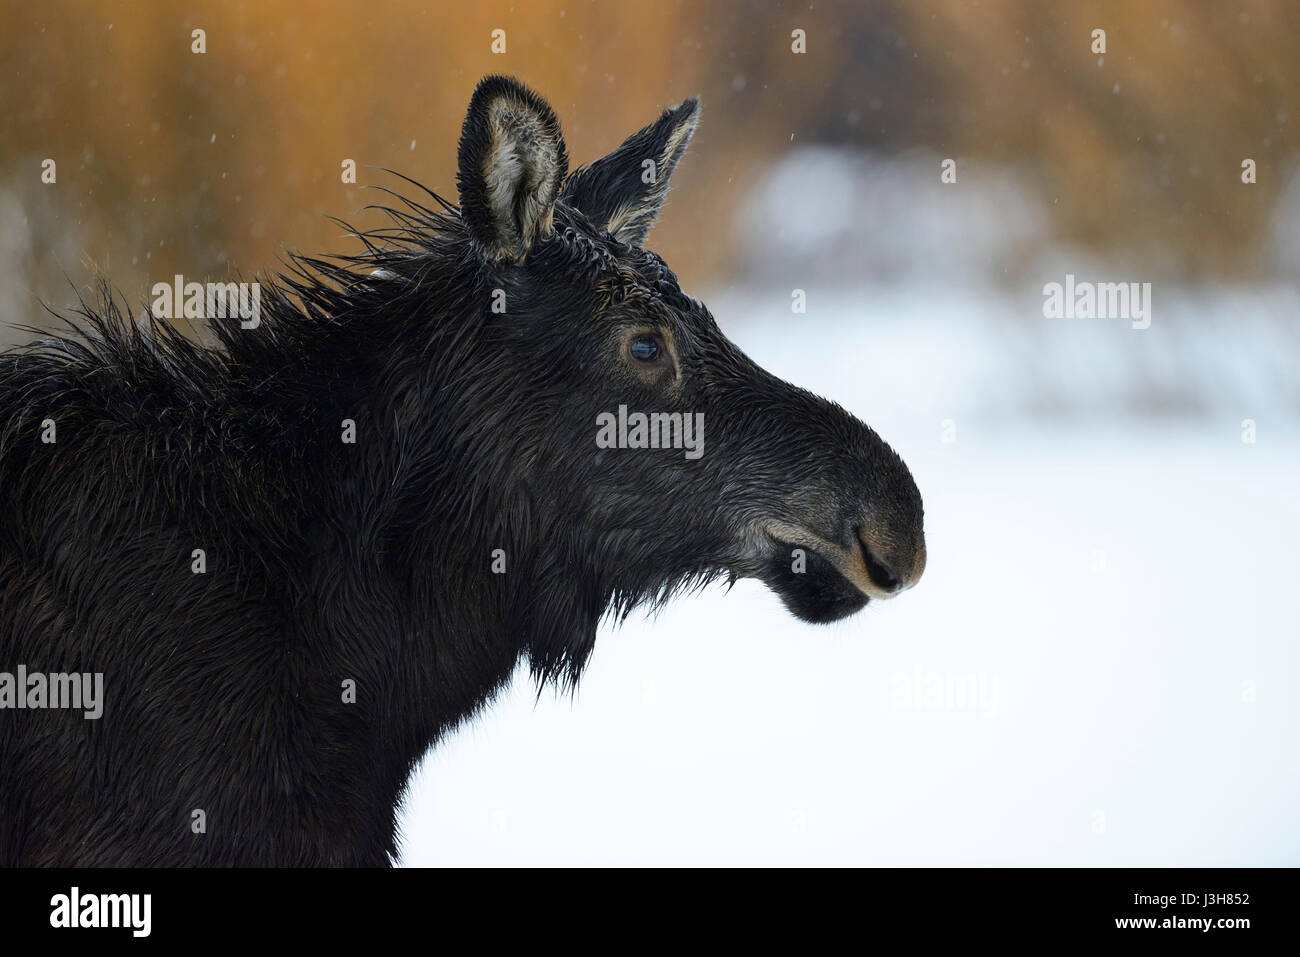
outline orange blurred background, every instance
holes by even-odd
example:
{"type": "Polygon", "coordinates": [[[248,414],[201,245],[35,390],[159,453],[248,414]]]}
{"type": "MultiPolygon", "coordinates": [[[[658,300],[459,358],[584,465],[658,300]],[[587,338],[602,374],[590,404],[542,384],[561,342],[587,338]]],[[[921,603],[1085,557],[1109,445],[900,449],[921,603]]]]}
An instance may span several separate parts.
{"type": "MultiPolygon", "coordinates": [[[[389,167],[414,177],[454,201],[455,146],[463,112],[475,81],[491,71],[516,75],[550,99],[561,117],[574,165],[597,158],[666,106],[702,94],[703,123],[652,241],[690,288],[725,281],[735,265],[735,211],[769,162],[794,146],[826,142],[890,152],[925,147],[942,155],[1014,165],[1045,190],[1057,237],[1125,255],[1147,255],[1177,275],[1258,276],[1270,268],[1260,246],[1294,154],[1292,105],[1300,92],[1300,5],[1283,0],[1040,3],[1036,0],[924,3],[638,2],[280,2],[106,3],[4,0],[0,54],[4,138],[0,143],[0,305],[8,321],[35,321],[37,296],[61,305],[100,268],[135,302],[159,276],[248,274],[274,268],[284,249],[332,253],[352,248],[326,214],[364,225],[378,222],[357,211],[382,197],[359,186],[399,182],[367,165],[389,167]],[[1258,163],[1258,185],[1242,188],[1239,163],[1248,155],[1258,163]],[[1090,32],[1107,30],[1107,55],[1092,54],[1090,32]],[[44,158],[57,160],[57,184],[40,183],[44,158]],[[341,183],[341,162],[358,163],[358,185],[341,183]],[[806,30],[807,53],[791,53],[791,30],[806,30]],[[194,28],[206,30],[206,54],[190,52],[194,28]],[[491,52],[493,29],[506,31],[506,53],[491,52]]],[[[916,176],[936,179],[929,164],[916,176]]]]}

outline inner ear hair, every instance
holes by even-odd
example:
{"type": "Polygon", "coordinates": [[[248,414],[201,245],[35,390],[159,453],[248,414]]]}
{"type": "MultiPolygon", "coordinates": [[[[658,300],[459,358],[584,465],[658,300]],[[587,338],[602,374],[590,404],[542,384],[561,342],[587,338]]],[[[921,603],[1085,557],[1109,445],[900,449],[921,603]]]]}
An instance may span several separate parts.
{"type": "Polygon", "coordinates": [[[493,76],[481,81],[471,99],[460,143],[458,177],[462,217],[470,234],[488,259],[522,260],[535,243],[550,236],[553,226],[553,206],[568,170],[568,156],[557,116],[544,100],[512,78],[493,76]]]}
{"type": "Polygon", "coordinates": [[[561,194],[565,202],[584,213],[592,222],[629,244],[639,246],[643,244],[666,198],[670,179],[687,148],[698,124],[699,102],[693,98],[663,113],[658,120],[629,137],[614,151],[570,176],[561,194]]]}

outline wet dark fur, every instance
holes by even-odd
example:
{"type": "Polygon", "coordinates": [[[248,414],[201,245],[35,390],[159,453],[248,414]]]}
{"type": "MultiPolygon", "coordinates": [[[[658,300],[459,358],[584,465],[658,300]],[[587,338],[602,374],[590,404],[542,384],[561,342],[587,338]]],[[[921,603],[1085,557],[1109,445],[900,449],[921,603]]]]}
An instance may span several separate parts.
{"type": "MultiPolygon", "coordinates": [[[[583,671],[600,619],[723,574],[781,575],[782,550],[741,533],[748,516],[873,495],[902,522],[919,520],[919,498],[902,462],[869,429],[833,405],[770,377],[730,344],[657,256],[621,242],[564,198],[554,208],[553,231],[518,264],[484,258],[455,207],[435,201],[390,209],[396,227],[362,234],[364,253],[337,261],[300,258],[276,285],[264,284],[260,329],[214,320],[202,346],[160,320],[138,326],[110,296],[84,308],[69,332],[0,356],[0,670],[104,672],[104,717],[93,722],[72,711],[0,711],[0,863],[11,865],[232,864],[385,865],[397,854],[394,818],[411,769],[441,735],[491,700],[525,656],[539,680],[571,685],[583,671]],[[705,457],[595,448],[595,415],[618,407],[703,409],[709,429],[705,457]],[[610,358],[614,332],[652,320],[672,330],[684,369],[680,390],[651,390],[610,358]],[[508,314],[489,311],[493,288],[508,291],[508,314]],[[43,418],[57,421],[57,443],[39,442],[43,418]],[[357,444],[340,442],[342,419],[356,420],[357,444]],[[191,573],[192,549],[206,550],[207,574],[191,573]],[[507,574],[491,573],[491,551],[506,552],[507,574]],[[194,809],[206,812],[206,834],[190,831],[194,809]],[[357,703],[342,702],[344,679],[356,680],[357,703]]],[[[823,568],[807,583],[789,582],[787,599],[829,619],[867,600],[823,568]]]]}

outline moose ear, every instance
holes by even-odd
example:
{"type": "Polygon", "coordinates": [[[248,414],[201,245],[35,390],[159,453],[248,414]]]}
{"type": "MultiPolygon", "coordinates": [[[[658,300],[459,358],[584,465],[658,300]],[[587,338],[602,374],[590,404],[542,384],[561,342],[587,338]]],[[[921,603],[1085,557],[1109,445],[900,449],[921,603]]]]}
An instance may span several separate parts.
{"type": "Polygon", "coordinates": [[[462,218],[470,234],[489,259],[521,261],[536,242],[549,236],[552,230],[553,206],[568,169],[567,153],[557,117],[547,102],[512,78],[489,75],[478,84],[471,98],[459,144],[457,180],[462,218]]]}
{"type": "Polygon", "coordinates": [[[612,153],[573,174],[565,184],[561,197],[567,204],[582,212],[599,227],[612,233],[620,240],[635,246],[643,243],[666,197],[670,177],[689,144],[698,122],[699,100],[691,97],[676,108],[666,110],[657,121],[629,137],[612,153]]]}

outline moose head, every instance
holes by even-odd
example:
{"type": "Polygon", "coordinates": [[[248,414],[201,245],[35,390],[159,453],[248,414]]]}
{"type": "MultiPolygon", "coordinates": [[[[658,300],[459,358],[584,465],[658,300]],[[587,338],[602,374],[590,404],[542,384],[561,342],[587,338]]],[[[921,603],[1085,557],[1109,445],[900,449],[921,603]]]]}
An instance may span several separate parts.
{"type": "MultiPolygon", "coordinates": [[[[665,262],[644,244],[667,195],[669,182],[696,129],[700,104],[691,98],[635,133],[605,158],[571,172],[558,118],[546,102],[512,78],[484,78],[472,96],[459,148],[460,212],[483,302],[496,293],[502,309],[488,322],[490,347],[481,357],[498,375],[493,408],[512,411],[508,454],[515,463],[512,514],[547,514],[544,530],[535,523],[523,552],[530,575],[552,578],[543,594],[574,592],[585,611],[629,608],[715,576],[758,577],[777,593],[791,612],[809,622],[829,622],[854,613],[873,599],[891,598],[918,582],[926,563],[921,496],[904,462],[872,429],[837,405],[766,373],[725,337],[705,305],[683,291],[665,262]]],[[[592,634],[577,636],[559,623],[573,620],[558,606],[555,619],[532,636],[535,661],[581,663],[592,634]]]]}

